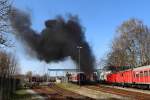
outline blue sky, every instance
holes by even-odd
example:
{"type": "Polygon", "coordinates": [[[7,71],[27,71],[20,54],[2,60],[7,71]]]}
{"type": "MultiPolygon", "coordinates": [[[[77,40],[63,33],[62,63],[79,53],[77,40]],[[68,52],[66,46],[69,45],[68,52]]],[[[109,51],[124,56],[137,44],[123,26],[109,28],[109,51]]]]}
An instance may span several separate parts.
{"type": "MultiPolygon", "coordinates": [[[[97,61],[99,61],[109,50],[111,43],[111,41],[115,35],[115,32],[117,28],[122,22],[127,20],[131,18],[137,18],[143,21],[146,25],[150,25],[150,13],[149,15],[150,9],[150,1],[148,0],[13,0],[13,5],[20,9],[24,10],[30,13],[31,14],[32,22],[32,28],[39,32],[44,28],[44,21],[47,19],[55,18],[55,16],[59,14],[64,16],[68,13],[70,13],[74,15],[78,15],[81,21],[81,23],[85,28],[86,29],[85,33],[86,39],[89,43],[92,48],[92,49],[97,61]]],[[[26,53],[26,52],[23,47],[22,44],[16,43],[17,47],[16,51],[17,55],[20,60],[20,64],[23,73],[27,72],[29,70],[36,71],[37,73],[42,71],[43,70],[44,62],[40,62],[34,58],[29,57],[26,53]]],[[[74,64],[69,60],[64,61],[66,62],[61,62],[58,64],[51,63],[49,64],[45,64],[50,68],[60,68],[60,66],[63,66],[64,68],[69,67],[67,68],[74,66],[74,64]]]]}

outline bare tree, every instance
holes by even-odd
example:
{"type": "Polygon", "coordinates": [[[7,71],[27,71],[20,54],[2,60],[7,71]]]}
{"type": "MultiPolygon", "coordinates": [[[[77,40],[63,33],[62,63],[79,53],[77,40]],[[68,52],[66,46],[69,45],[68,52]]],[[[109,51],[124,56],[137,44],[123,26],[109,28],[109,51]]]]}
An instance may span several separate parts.
{"type": "Polygon", "coordinates": [[[19,73],[18,63],[17,60],[14,55],[13,55],[9,53],[9,54],[3,51],[0,51],[0,76],[5,76],[6,77],[13,76],[18,73],[19,73]]]}
{"type": "Polygon", "coordinates": [[[9,59],[8,55],[4,52],[0,52],[0,75],[1,77],[6,76],[9,70],[10,59],[9,59]]]}
{"type": "Polygon", "coordinates": [[[107,64],[107,59],[105,58],[101,58],[100,61],[97,62],[96,65],[99,69],[104,69],[104,68],[107,64]]]}
{"type": "Polygon", "coordinates": [[[9,0],[0,0],[0,44],[5,46],[9,46],[9,43],[7,39],[6,34],[9,30],[9,14],[11,6],[9,0]]]}
{"type": "MultiPolygon", "coordinates": [[[[120,45],[124,46],[123,47],[125,51],[129,57],[127,58],[130,58],[129,61],[133,65],[138,66],[136,65],[140,66],[146,62],[150,60],[149,58],[149,54],[148,50],[150,47],[150,43],[149,45],[150,37],[149,39],[150,33],[150,32],[149,28],[145,25],[144,26],[143,22],[137,19],[131,19],[129,20],[124,22],[118,29],[118,33],[120,33],[119,39],[120,37],[121,41],[126,41],[125,42],[125,43],[120,45]]],[[[123,42],[119,42],[121,43],[123,42]]]]}
{"type": "Polygon", "coordinates": [[[119,28],[118,26],[116,37],[115,35],[115,37],[112,43],[112,47],[111,51],[108,55],[107,60],[107,65],[110,66],[110,65],[117,66],[139,66],[147,64],[150,62],[150,51],[149,53],[150,47],[150,32],[149,28],[145,25],[144,26],[143,22],[137,19],[130,19],[122,23],[119,28]]]}
{"type": "Polygon", "coordinates": [[[17,59],[11,54],[9,54],[3,51],[0,51],[0,98],[1,100],[5,100],[9,99],[9,94],[14,91],[17,87],[16,86],[16,80],[15,82],[16,78],[15,78],[17,71],[18,73],[18,66],[17,59]]]}

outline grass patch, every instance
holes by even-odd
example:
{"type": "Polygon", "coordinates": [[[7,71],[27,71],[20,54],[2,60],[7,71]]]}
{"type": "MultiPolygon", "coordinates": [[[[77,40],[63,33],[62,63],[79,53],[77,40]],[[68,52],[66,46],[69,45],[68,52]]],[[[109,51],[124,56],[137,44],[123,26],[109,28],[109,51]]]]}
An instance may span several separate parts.
{"type": "Polygon", "coordinates": [[[76,89],[80,89],[80,86],[76,85],[77,84],[67,83],[60,83],[56,84],[56,85],[64,89],[72,90],[76,89]]]}
{"type": "Polygon", "coordinates": [[[15,93],[15,94],[19,95],[23,95],[28,93],[27,92],[26,90],[17,90],[15,93]]]}
{"type": "Polygon", "coordinates": [[[11,95],[11,99],[9,100],[32,100],[32,97],[34,97],[34,95],[28,93],[27,90],[23,89],[25,90],[18,90],[14,93],[11,95]]]}

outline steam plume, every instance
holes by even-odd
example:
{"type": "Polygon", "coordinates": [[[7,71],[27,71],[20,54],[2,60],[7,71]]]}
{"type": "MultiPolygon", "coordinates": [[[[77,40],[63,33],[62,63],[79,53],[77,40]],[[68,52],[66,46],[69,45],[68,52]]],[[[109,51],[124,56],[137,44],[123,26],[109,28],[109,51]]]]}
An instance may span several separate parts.
{"type": "Polygon", "coordinates": [[[65,59],[63,58],[70,56],[78,65],[79,63],[79,55],[78,48],[76,47],[80,46],[82,47],[80,50],[80,65],[81,70],[87,73],[91,73],[93,71],[94,61],[94,56],[93,56],[90,48],[87,42],[85,41],[84,32],[76,17],[71,16],[66,20],[61,17],[51,20],[50,20],[45,21],[45,24],[46,28],[41,31],[43,32],[39,33],[35,32],[31,27],[31,25],[30,16],[26,13],[17,9],[13,9],[11,12],[10,17],[10,21],[13,28],[14,30],[15,28],[15,33],[16,37],[21,38],[21,40],[26,42],[29,47],[34,51],[36,52],[38,59],[43,60],[47,61],[45,62],[58,61],[65,59]]]}

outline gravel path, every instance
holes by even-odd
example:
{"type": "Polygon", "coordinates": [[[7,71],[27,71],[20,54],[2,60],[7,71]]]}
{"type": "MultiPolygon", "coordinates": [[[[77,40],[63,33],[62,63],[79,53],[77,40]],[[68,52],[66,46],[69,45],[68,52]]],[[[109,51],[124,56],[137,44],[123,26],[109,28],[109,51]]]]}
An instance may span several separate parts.
{"type": "MultiPolygon", "coordinates": [[[[94,99],[99,100],[130,100],[130,99],[125,97],[113,94],[107,93],[100,91],[96,91],[98,90],[91,89],[81,86],[82,87],[77,86],[73,85],[75,86],[70,86],[68,85],[70,84],[64,86],[64,87],[69,90],[79,94],[82,95],[87,96],[94,99]]],[[[61,86],[60,84],[59,86],[61,86]]]]}
{"type": "Polygon", "coordinates": [[[32,100],[45,100],[45,98],[39,95],[38,94],[38,93],[30,89],[29,90],[28,88],[27,93],[34,95],[34,97],[32,97],[32,100]]]}

